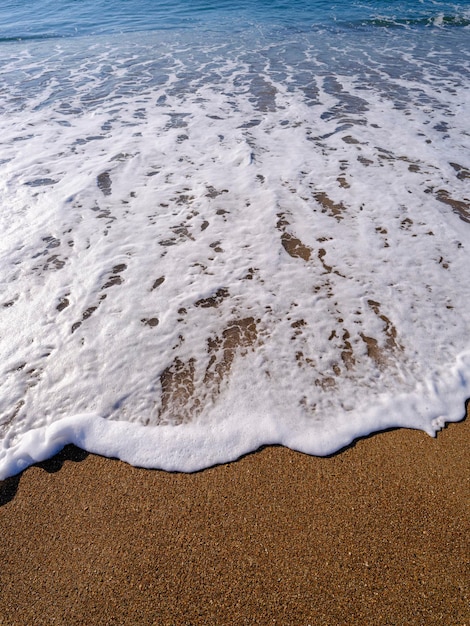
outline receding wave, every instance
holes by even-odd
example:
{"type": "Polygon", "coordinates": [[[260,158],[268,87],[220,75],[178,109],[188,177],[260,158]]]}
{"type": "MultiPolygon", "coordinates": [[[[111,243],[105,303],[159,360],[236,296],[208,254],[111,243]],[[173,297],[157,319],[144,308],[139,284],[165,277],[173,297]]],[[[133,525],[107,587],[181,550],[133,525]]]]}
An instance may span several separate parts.
{"type": "Polygon", "coordinates": [[[41,41],[55,39],[61,39],[65,38],[70,35],[56,33],[52,33],[42,34],[39,33],[35,34],[30,34],[20,35],[8,37],[0,37],[0,44],[5,43],[30,42],[41,41]]]}
{"type": "Polygon", "coordinates": [[[364,29],[376,28],[389,29],[393,29],[414,28],[418,29],[427,28],[444,28],[448,27],[463,28],[470,26],[470,18],[467,16],[439,15],[428,16],[406,17],[377,17],[369,19],[361,19],[340,24],[338,25],[343,28],[364,29]]]}

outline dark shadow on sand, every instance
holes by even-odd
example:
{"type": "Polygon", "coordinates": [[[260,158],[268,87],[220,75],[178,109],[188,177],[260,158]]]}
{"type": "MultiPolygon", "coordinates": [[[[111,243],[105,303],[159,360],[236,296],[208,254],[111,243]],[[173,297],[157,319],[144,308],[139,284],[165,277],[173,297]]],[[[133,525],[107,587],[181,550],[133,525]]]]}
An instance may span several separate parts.
{"type": "Polygon", "coordinates": [[[49,473],[55,473],[61,469],[66,461],[80,462],[86,459],[89,455],[89,453],[72,444],[68,444],[61,451],[51,458],[42,462],[36,464],[33,466],[39,467],[49,473]]]}
{"type": "MultiPolygon", "coordinates": [[[[48,473],[54,473],[60,471],[66,461],[79,462],[83,461],[90,454],[74,445],[69,444],[58,453],[50,459],[33,465],[33,467],[38,467],[44,470],[48,473]]],[[[13,500],[17,492],[19,484],[21,479],[22,473],[0,482],[0,507],[13,500]]]]}
{"type": "Polygon", "coordinates": [[[8,478],[0,482],[0,507],[6,504],[12,500],[16,495],[20,480],[21,474],[8,478]]]}

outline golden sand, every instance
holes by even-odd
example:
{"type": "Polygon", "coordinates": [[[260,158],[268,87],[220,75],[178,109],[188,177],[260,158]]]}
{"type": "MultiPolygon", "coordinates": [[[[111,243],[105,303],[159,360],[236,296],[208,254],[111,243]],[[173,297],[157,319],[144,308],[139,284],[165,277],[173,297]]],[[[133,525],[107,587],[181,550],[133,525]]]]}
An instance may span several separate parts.
{"type": "Polygon", "coordinates": [[[70,446],[53,459],[0,484],[0,625],[26,626],[34,624],[201,625],[277,624],[282,625],[420,625],[469,626],[470,620],[470,419],[448,427],[434,439],[416,431],[396,430],[372,436],[329,458],[310,457],[279,447],[269,447],[235,462],[193,474],[175,474],[133,468],[120,461],[90,455],[70,446]]]}

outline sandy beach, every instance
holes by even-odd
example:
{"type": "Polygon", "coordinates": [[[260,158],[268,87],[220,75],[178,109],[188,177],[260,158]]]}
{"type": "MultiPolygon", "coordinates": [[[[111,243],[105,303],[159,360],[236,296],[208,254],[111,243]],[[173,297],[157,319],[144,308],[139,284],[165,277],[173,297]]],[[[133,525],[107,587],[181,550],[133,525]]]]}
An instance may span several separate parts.
{"type": "Polygon", "coordinates": [[[137,469],[119,461],[94,456],[70,446],[56,457],[0,484],[0,585],[0,625],[149,624],[200,625],[256,624],[307,625],[384,624],[464,626],[470,624],[469,514],[470,490],[470,420],[450,425],[434,439],[419,431],[395,430],[370,437],[329,458],[313,458],[279,447],[265,448],[234,463],[187,475],[137,469]]]}

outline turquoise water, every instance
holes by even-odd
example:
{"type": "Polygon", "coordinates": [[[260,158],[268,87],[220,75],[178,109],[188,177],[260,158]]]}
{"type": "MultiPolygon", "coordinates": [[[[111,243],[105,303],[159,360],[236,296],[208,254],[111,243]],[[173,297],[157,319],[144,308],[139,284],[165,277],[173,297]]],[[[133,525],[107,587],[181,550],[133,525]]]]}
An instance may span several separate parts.
{"type": "Polygon", "coordinates": [[[86,449],[148,467],[190,471],[233,459],[264,444],[281,444],[312,454],[330,454],[356,438],[389,427],[419,428],[433,435],[447,422],[461,420],[470,390],[470,324],[468,266],[470,243],[470,135],[470,23],[468,2],[266,2],[161,2],[146,0],[34,0],[0,3],[0,478],[13,474],[72,442],[86,449]]]}

